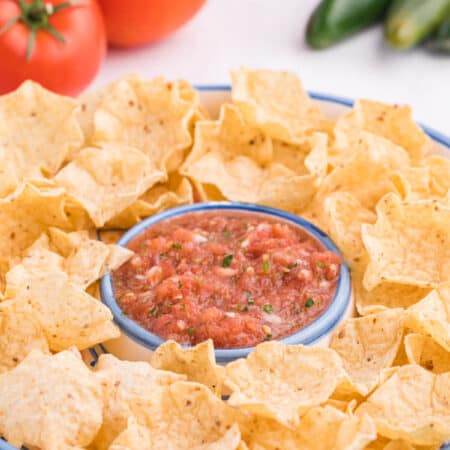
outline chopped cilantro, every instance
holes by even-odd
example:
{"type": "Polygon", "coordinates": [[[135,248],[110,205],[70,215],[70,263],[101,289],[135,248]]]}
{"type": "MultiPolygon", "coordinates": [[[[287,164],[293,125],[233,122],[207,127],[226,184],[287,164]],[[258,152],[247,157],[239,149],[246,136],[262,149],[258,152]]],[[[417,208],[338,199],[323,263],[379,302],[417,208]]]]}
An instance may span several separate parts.
{"type": "Polygon", "coordinates": [[[222,232],[222,235],[225,237],[230,237],[231,235],[231,231],[226,229],[225,228],[222,232]]]}
{"type": "Polygon", "coordinates": [[[264,304],[263,306],[263,310],[268,313],[272,313],[273,312],[273,308],[271,304],[264,304]]]}
{"type": "Polygon", "coordinates": [[[310,297],[311,298],[308,298],[305,304],[305,307],[308,308],[309,308],[314,305],[314,299],[310,297]]]}
{"type": "Polygon", "coordinates": [[[272,334],[267,334],[266,336],[265,334],[264,340],[267,341],[272,339],[272,334]]]}
{"type": "Polygon", "coordinates": [[[172,242],[172,248],[177,249],[181,249],[182,247],[182,243],[178,242],[174,242],[173,244],[172,242]]]}
{"type": "Polygon", "coordinates": [[[268,272],[269,270],[270,265],[268,260],[264,261],[263,260],[262,268],[264,272],[268,272]]]}
{"type": "Polygon", "coordinates": [[[237,305],[236,307],[237,311],[244,312],[248,311],[248,306],[246,305],[237,305]]]}
{"type": "Polygon", "coordinates": [[[189,328],[188,327],[187,333],[188,331],[189,336],[193,336],[193,335],[195,332],[195,328],[191,328],[193,327],[189,328]]]}
{"type": "Polygon", "coordinates": [[[233,255],[229,254],[227,255],[225,255],[222,261],[222,267],[224,267],[225,268],[230,266],[233,259],[233,255]]]}
{"type": "Polygon", "coordinates": [[[180,309],[183,309],[184,310],[186,306],[184,303],[180,303],[182,304],[179,304],[180,309]]]}
{"type": "Polygon", "coordinates": [[[322,269],[326,268],[325,267],[325,263],[324,265],[322,262],[316,262],[316,264],[315,262],[316,266],[322,269]]]}
{"type": "Polygon", "coordinates": [[[166,255],[164,253],[160,253],[162,254],[159,254],[159,258],[161,259],[165,259],[166,257],[166,255]]]}
{"type": "Polygon", "coordinates": [[[180,290],[183,286],[184,285],[180,282],[178,282],[178,287],[180,290]]]}
{"type": "Polygon", "coordinates": [[[150,313],[152,316],[157,317],[158,315],[159,307],[155,305],[151,308],[150,313]]]}
{"type": "Polygon", "coordinates": [[[173,306],[173,304],[170,300],[168,303],[167,301],[167,305],[169,308],[173,306]]]}

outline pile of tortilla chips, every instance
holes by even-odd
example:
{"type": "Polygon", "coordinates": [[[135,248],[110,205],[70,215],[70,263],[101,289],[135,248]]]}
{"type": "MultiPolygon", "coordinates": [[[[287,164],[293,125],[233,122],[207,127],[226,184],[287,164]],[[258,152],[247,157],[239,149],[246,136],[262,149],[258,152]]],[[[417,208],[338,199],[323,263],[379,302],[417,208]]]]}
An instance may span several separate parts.
{"type": "Polygon", "coordinates": [[[410,108],[362,100],[334,122],[311,100],[294,73],[242,69],[232,73],[232,101],[221,106],[219,117],[209,118],[195,90],[186,82],[128,76],[75,100],[52,94],[33,82],[25,82],[16,92],[0,97],[0,432],[11,445],[48,450],[176,450],[326,450],[432,450],[450,439],[450,160],[438,154],[431,141],[412,119],[410,108]],[[276,342],[261,343],[247,358],[217,366],[211,340],[187,349],[170,340],[156,350],[150,362],[121,361],[111,355],[102,355],[94,368],[85,364],[79,352],[120,335],[108,308],[99,301],[98,278],[123,264],[133,253],[113,244],[125,229],[164,209],[192,202],[196,199],[246,201],[285,209],[311,220],[328,233],[340,248],[351,269],[355,303],[359,316],[342,323],[334,332],[329,348],[289,346],[276,342]]]}

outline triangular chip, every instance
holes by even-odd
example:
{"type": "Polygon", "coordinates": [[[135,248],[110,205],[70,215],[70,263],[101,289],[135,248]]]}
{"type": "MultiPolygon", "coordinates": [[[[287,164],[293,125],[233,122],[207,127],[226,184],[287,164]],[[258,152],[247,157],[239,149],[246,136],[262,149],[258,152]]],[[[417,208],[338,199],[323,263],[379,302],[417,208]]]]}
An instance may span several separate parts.
{"type": "Polygon", "coordinates": [[[96,448],[101,450],[107,448],[120,432],[126,429],[129,417],[135,417],[139,424],[145,424],[148,418],[158,420],[160,405],[163,396],[167,395],[166,388],[174,382],[185,379],[184,376],[154,369],[147,362],[139,362],[121,361],[111,355],[102,355],[97,363],[95,373],[102,385],[105,404],[104,409],[102,427],[96,439],[96,448]]]}
{"type": "Polygon", "coordinates": [[[29,447],[50,450],[72,449],[77,450],[90,444],[99,429],[102,419],[102,395],[100,383],[85,365],[77,351],[65,351],[52,356],[34,350],[15,368],[0,376],[0,434],[7,439],[10,444],[19,448],[23,445],[29,447]]]}
{"type": "Polygon", "coordinates": [[[0,97],[0,146],[13,159],[15,172],[18,178],[37,176],[56,173],[70,152],[80,147],[83,140],[82,132],[75,118],[75,112],[78,105],[76,101],[67,97],[60,96],[45,89],[33,81],[26,81],[18,89],[11,93],[0,97]]]}
{"type": "Polygon", "coordinates": [[[193,202],[193,190],[189,180],[174,173],[169,176],[169,180],[165,183],[158,183],[142,195],[130,206],[107,223],[104,227],[117,228],[128,228],[134,225],[143,219],[159,212],[174,207],[189,204],[193,202]]]}
{"type": "Polygon", "coordinates": [[[450,372],[450,352],[441,346],[430,337],[421,334],[411,333],[406,336],[404,340],[405,349],[408,359],[411,364],[417,364],[430,371],[436,374],[450,372]]]}
{"type": "MultiPolygon", "coordinates": [[[[205,188],[204,192],[208,192],[208,186],[212,186],[219,191],[224,199],[264,204],[292,210],[298,210],[305,206],[314,194],[320,181],[316,175],[300,175],[281,164],[271,162],[273,153],[271,140],[256,129],[249,128],[243,121],[236,108],[226,104],[222,109],[219,121],[206,121],[197,123],[195,144],[192,151],[181,170],[183,174],[191,178],[197,184],[205,188]]],[[[207,196],[208,201],[213,199],[207,196]]]]}
{"type": "Polygon", "coordinates": [[[433,291],[422,300],[408,309],[405,315],[405,326],[416,332],[431,336],[436,342],[450,352],[450,288],[441,289],[433,291]]]}
{"type": "Polygon", "coordinates": [[[377,222],[373,225],[362,225],[362,235],[364,244],[369,254],[370,260],[364,276],[364,288],[371,290],[383,281],[413,285],[421,287],[437,287],[450,283],[450,208],[434,201],[403,202],[396,194],[387,194],[377,206],[377,222]]]}
{"type": "Polygon", "coordinates": [[[416,124],[412,118],[411,108],[408,106],[392,105],[368,100],[359,100],[355,102],[353,110],[340,118],[336,123],[334,131],[336,138],[335,146],[343,150],[344,153],[348,154],[356,144],[358,137],[358,131],[365,130],[383,137],[404,148],[409,154],[412,161],[419,161],[430,148],[430,140],[421,128],[416,124]]]}
{"type": "Polygon", "coordinates": [[[119,331],[112,321],[112,314],[106,306],[85,292],[83,288],[71,282],[67,274],[61,270],[44,271],[39,269],[33,272],[21,265],[16,265],[7,275],[7,282],[9,277],[13,278],[14,291],[7,283],[6,291],[9,295],[4,302],[0,302],[0,311],[15,312],[26,312],[32,314],[37,320],[44,332],[51,350],[58,351],[74,346],[81,350],[106,340],[120,336],[119,331]]]}
{"type": "Polygon", "coordinates": [[[146,427],[138,424],[134,418],[130,418],[128,421],[127,428],[123,431],[117,436],[107,450],[151,450],[150,441],[149,429],[146,427]]]}
{"type": "Polygon", "coordinates": [[[343,361],[343,365],[349,376],[351,382],[355,387],[359,394],[365,396],[377,386],[381,379],[381,370],[390,367],[393,363],[402,340],[403,332],[402,319],[403,309],[396,308],[358,318],[347,319],[334,333],[330,345],[339,355],[343,361]]]}
{"type": "Polygon", "coordinates": [[[181,97],[179,88],[176,84],[167,82],[160,77],[149,81],[137,82],[122,80],[115,84],[106,97],[102,99],[94,115],[95,132],[92,141],[95,145],[111,143],[132,146],[147,155],[156,168],[166,173],[173,171],[178,168],[184,157],[184,152],[192,145],[192,138],[189,131],[190,122],[194,113],[194,105],[181,97]]]}
{"type": "Polygon", "coordinates": [[[286,426],[293,426],[298,425],[299,415],[303,414],[310,408],[324,403],[333,393],[338,385],[346,380],[346,375],[339,357],[333,350],[317,347],[313,348],[299,345],[290,346],[274,341],[258,345],[249,355],[246,359],[240,359],[226,365],[225,384],[233,391],[228,401],[232,406],[237,406],[254,414],[275,419],[286,426]]]}
{"type": "Polygon", "coordinates": [[[139,151],[129,147],[109,145],[102,148],[87,148],[82,150],[74,160],[60,171],[55,178],[56,183],[65,188],[70,195],[83,206],[96,226],[99,227],[132,204],[143,193],[158,182],[166,180],[164,173],[156,169],[150,160],[139,151]]]}
{"type": "Polygon", "coordinates": [[[216,394],[220,395],[222,390],[222,378],[223,380],[222,368],[216,364],[213,344],[211,339],[196,345],[192,348],[182,348],[179,344],[174,341],[167,341],[156,349],[152,356],[151,365],[156,368],[186,375],[188,380],[198,382],[207,386],[216,394]]]}
{"type": "Polygon", "coordinates": [[[41,327],[32,314],[26,313],[18,313],[8,310],[0,312],[0,373],[11,369],[19,363],[33,350],[37,350],[43,353],[48,353],[48,346],[46,338],[41,327]]]}
{"type": "Polygon", "coordinates": [[[419,366],[413,365],[399,367],[390,378],[386,381],[363,403],[356,409],[356,414],[360,416],[368,413],[375,421],[378,433],[392,439],[404,439],[412,444],[425,445],[440,444],[446,440],[450,439],[450,373],[435,375],[419,366]]]}
{"type": "Polygon", "coordinates": [[[301,143],[308,134],[325,126],[325,121],[318,107],[313,103],[304,89],[300,80],[294,73],[268,70],[253,70],[243,68],[232,73],[232,96],[233,102],[240,110],[248,123],[263,130],[268,136],[291,143],[301,143]]]}

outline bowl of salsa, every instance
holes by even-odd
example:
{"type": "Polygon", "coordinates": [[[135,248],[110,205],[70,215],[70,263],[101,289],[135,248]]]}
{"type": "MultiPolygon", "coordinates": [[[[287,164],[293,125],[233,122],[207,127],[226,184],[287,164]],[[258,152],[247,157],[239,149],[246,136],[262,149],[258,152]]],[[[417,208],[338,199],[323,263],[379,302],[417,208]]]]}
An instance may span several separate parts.
{"type": "MultiPolygon", "coordinates": [[[[284,211],[262,206],[224,202],[209,202],[174,208],[152,216],[132,228],[122,236],[118,243],[134,251],[134,256],[111,274],[104,276],[101,282],[102,299],[111,310],[129,345],[131,341],[140,347],[139,358],[145,352],[151,351],[166,340],[172,339],[185,346],[192,346],[207,339],[213,339],[217,362],[224,363],[247,355],[260,342],[275,339],[290,344],[312,344],[323,343],[338,323],[349,314],[351,307],[351,286],[348,268],[337,247],[325,233],[304,219],[284,211]]],[[[127,345],[120,339],[111,345],[116,348],[121,347],[120,356],[127,357],[127,345]]]]}

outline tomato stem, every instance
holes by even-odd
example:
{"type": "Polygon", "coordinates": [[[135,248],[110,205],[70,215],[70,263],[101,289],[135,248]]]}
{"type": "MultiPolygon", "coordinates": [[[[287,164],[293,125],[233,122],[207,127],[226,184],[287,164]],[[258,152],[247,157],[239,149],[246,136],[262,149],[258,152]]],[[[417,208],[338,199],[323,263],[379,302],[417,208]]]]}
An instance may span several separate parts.
{"type": "Polygon", "coordinates": [[[49,23],[49,18],[56,13],[69,7],[82,3],[78,0],[71,0],[63,2],[57,5],[50,3],[46,3],[42,0],[32,0],[30,3],[25,0],[16,0],[19,6],[21,11],[20,15],[10,18],[4,26],[0,28],[0,34],[7,32],[13,25],[19,21],[27,25],[30,30],[26,53],[27,62],[31,59],[35,45],[37,32],[42,29],[48,32],[57,40],[62,43],[66,42],[63,36],[54,26],[49,23]]]}

